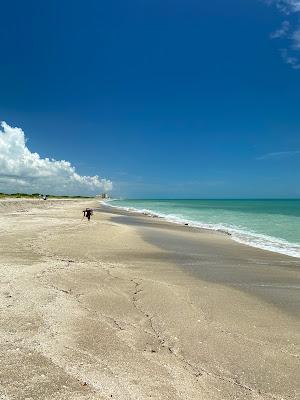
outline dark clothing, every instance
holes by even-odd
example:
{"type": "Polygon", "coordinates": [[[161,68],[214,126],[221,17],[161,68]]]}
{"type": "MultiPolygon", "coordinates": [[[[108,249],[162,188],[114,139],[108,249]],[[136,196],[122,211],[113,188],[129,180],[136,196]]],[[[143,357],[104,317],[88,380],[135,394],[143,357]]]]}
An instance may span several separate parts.
{"type": "Polygon", "coordinates": [[[89,209],[87,209],[83,211],[84,215],[84,217],[86,217],[89,221],[92,214],[93,214],[93,210],[89,209]]]}

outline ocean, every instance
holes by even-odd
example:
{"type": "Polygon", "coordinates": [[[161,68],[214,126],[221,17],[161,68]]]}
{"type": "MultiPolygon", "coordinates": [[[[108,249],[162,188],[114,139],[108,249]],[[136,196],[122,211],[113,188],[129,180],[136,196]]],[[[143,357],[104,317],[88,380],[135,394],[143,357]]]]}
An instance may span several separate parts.
{"type": "Polygon", "coordinates": [[[159,216],[171,222],[182,224],[187,223],[191,226],[208,229],[224,231],[230,234],[233,240],[251,246],[300,258],[300,200],[297,199],[283,200],[196,200],[111,200],[107,202],[108,205],[127,210],[159,216]]]}

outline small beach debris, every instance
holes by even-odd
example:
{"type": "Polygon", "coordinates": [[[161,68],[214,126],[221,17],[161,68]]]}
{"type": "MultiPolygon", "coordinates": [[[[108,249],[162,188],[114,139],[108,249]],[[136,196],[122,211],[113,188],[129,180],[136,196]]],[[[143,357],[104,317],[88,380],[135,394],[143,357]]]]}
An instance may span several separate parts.
{"type": "Polygon", "coordinates": [[[188,226],[190,224],[186,223],[185,222],[185,226],[188,226]]]}

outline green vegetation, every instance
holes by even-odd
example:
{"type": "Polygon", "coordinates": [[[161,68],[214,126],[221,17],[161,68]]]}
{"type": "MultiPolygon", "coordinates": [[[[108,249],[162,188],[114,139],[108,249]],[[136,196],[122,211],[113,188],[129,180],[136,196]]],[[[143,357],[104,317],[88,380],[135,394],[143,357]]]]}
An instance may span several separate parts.
{"type": "MultiPolygon", "coordinates": [[[[12,194],[0,193],[0,199],[3,198],[39,198],[42,196],[38,193],[29,194],[23,193],[14,193],[12,194]]],[[[84,198],[82,199],[89,198],[94,198],[91,196],[61,196],[47,195],[47,198],[60,198],[64,199],[64,198],[68,199],[68,198],[72,199],[76,198],[84,198]]]]}

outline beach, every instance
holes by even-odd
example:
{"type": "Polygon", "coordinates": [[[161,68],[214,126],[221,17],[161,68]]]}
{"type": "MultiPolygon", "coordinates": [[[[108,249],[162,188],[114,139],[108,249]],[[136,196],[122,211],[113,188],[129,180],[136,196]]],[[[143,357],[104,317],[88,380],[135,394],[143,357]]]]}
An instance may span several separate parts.
{"type": "Polygon", "coordinates": [[[146,399],[199,399],[203,400],[252,399],[297,399],[300,395],[299,373],[300,327],[299,321],[300,299],[300,259],[270,252],[234,242],[229,235],[172,223],[156,218],[110,208],[93,200],[0,200],[1,323],[0,327],[1,357],[0,399],[146,399]],[[90,222],[82,218],[82,209],[91,206],[95,211],[90,222]]]}

